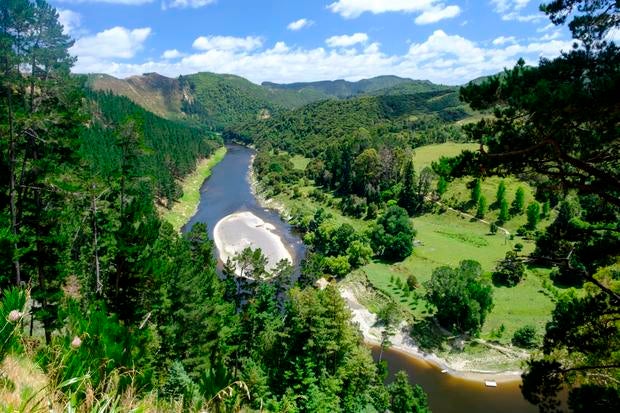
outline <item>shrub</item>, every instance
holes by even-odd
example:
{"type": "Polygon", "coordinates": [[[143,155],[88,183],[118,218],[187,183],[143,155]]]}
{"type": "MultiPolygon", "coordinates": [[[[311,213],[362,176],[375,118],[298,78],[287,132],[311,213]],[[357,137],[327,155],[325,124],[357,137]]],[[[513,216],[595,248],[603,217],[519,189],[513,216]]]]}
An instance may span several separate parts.
{"type": "Polygon", "coordinates": [[[417,278],[413,275],[409,275],[407,279],[407,285],[408,285],[410,290],[413,290],[417,288],[418,283],[417,278]]]}
{"type": "Polygon", "coordinates": [[[518,257],[516,252],[512,251],[508,251],[505,256],[505,257],[497,266],[493,275],[493,279],[494,283],[509,286],[511,287],[517,285],[523,277],[525,272],[525,267],[521,260],[518,257]]]}
{"type": "Polygon", "coordinates": [[[538,344],[538,340],[536,330],[534,326],[530,325],[525,325],[527,326],[522,327],[515,331],[512,340],[512,344],[519,347],[528,349],[535,348],[538,344]]]}

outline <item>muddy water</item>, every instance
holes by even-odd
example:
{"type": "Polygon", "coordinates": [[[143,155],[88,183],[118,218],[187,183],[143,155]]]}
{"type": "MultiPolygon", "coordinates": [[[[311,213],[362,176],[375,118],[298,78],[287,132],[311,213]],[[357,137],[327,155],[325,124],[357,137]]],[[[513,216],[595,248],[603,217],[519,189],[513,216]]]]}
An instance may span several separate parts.
{"type": "MultiPolygon", "coordinates": [[[[493,413],[537,413],[537,408],[529,403],[522,397],[519,386],[521,380],[514,380],[502,382],[498,376],[496,388],[486,387],[482,379],[470,380],[442,373],[437,366],[393,349],[389,349],[383,353],[382,358],[388,362],[390,378],[398,371],[403,370],[407,372],[412,383],[421,385],[428,394],[429,406],[433,412],[448,413],[472,413],[476,412],[493,413]]],[[[371,347],[374,358],[378,358],[379,351],[378,347],[371,347]]]]}

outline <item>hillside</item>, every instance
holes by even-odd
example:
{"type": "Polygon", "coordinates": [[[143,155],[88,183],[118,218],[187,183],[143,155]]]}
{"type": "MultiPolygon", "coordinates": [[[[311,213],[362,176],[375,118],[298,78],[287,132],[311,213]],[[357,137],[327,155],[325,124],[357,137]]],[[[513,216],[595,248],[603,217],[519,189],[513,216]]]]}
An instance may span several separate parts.
{"type": "Polygon", "coordinates": [[[154,73],[149,73],[139,76],[133,76],[122,80],[105,74],[92,74],[87,76],[87,87],[93,90],[110,92],[115,95],[124,96],[151,112],[169,119],[180,119],[192,121],[214,129],[221,129],[228,124],[271,116],[272,112],[300,107],[309,103],[330,98],[331,97],[315,90],[280,90],[263,87],[238,76],[212,73],[199,73],[177,78],[170,78],[154,73]]]}
{"type": "Polygon", "coordinates": [[[395,76],[383,76],[352,82],[342,80],[284,84],[279,84],[268,82],[258,85],[238,76],[203,72],[171,79],[153,72],[120,80],[105,74],[92,74],[87,76],[87,86],[94,91],[108,91],[116,95],[124,96],[151,112],[168,119],[189,121],[203,125],[215,130],[220,130],[234,124],[270,118],[275,114],[324,100],[343,99],[365,95],[379,96],[390,95],[395,96],[444,91],[455,92],[456,88],[437,85],[430,82],[402,78],[395,76]]]}
{"type": "Polygon", "coordinates": [[[329,100],[311,104],[299,109],[279,114],[268,119],[249,122],[231,129],[225,134],[225,138],[252,142],[260,146],[271,145],[290,152],[313,157],[324,151],[327,145],[348,137],[367,135],[372,140],[381,140],[387,142],[395,142],[404,139],[413,146],[418,146],[423,143],[439,142],[462,139],[461,129],[452,123],[470,117],[470,111],[460,103],[456,91],[446,90],[402,95],[365,96],[341,100],[329,100]]]}
{"type": "Polygon", "coordinates": [[[385,94],[394,94],[394,91],[404,90],[408,93],[417,93],[433,91],[445,89],[445,86],[437,85],[429,81],[415,80],[393,76],[378,76],[370,79],[365,79],[355,82],[351,82],[343,80],[308,82],[302,82],[287,84],[280,84],[269,82],[263,82],[262,86],[266,87],[272,90],[305,91],[314,91],[330,97],[345,98],[366,94],[380,95],[385,94]]]}

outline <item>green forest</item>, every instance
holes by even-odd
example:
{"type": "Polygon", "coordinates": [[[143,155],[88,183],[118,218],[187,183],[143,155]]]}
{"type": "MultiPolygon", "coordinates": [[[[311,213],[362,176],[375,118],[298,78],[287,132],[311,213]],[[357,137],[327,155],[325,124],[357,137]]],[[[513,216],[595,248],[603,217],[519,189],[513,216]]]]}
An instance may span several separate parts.
{"type": "Polygon", "coordinates": [[[465,356],[495,349],[521,354],[522,395],[542,412],[613,412],[620,404],[620,49],[605,36],[620,29],[618,1],[552,0],[540,7],[554,25],[567,25],[577,43],[574,49],[530,67],[522,60],[503,72],[456,88],[386,76],[356,82],[336,81],[256,85],[238,76],[203,73],[165,80],[165,109],[156,110],[113,88],[94,87],[95,78],[70,73],[76,61],[68,51],[75,42],[62,31],[58,11],[44,0],[6,0],[0,9],[0,410],[4,412],[430,412],[427,394],[402,371],[389,378],[388,363],[374,359],[351,315],[341,289],[364,284],[360,302],[374,314],[381,329],[381,355],[404,323],[421,350],[438,353],[457,340],[465,356]],[[256,148],[253,169],[261,196],[280,204],[309,250],[298,271],[286,262],[269,271],[262,251],[248,248],[219,268],[206,225],[198,223],[180,233],[160,215],[182,197],[181,180],[224,145],[235,142],[256,148]],[[235,265],[244,267],[245,278],[235,276],[235,265]]]}

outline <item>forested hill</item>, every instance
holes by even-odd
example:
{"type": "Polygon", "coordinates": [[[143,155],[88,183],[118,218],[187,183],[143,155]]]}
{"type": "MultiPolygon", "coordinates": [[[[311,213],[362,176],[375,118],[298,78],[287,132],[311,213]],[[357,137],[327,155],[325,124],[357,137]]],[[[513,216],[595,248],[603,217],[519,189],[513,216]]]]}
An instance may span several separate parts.
{"type": "Polygon", "coordinates": [[[472,116],[471,112],[460,102],[456,90],[439,90],[423,93],[358,97],[342,100],[329,100],[311,104],[299,109],[279,114],[268,119],[249,122],[229,129],[224,135],[225,139],[239,140],[254,143],[260,146],[271,146],[294,153],[300,153],[313,158],[324,151],[327,146],[351,137],[362,139],[380,140],[394,144],[399,142],[411,146],[418,146],[423,143],[442,142],[449,140],[461,140],[463,136],[460,128],[454,123],[472,116]]]}
{"type": "Polygon", "coordinates": [[[183,194],[177,180],[192,171],[195,167],[197,160],[209,156],[222,142],[218,136],[202,127],[191,126],[181,122],[164,119],[142,108],[125,97],[117,96],[104,92],[86,91],[92,117],[90,127],[83,129],[81,133],[82,144],[81,148],[82,156],[88,160],[93,169],[93,174],[109,179],[121,168],[123,154],[129,144],[134,152],[131,167],[134,175],[148,177],[155,194],[160,202],[169,205],[183,194]]]}
{"type": "Polygon", "coordinates": [[[188,121],[205,126],[213,130],[221,130],[231,125],[267,119],[283,112],[321,101],[363,96],[404,95],[435,92],[452,92],[455,97],[457,88],[434,84],[430,82],[400,78],[395,76],[383,76],[352,82],[341,80],[304,83],[280,84],[265,82],[260,86],[238,76],[203,72],[171,79],[153,72],[124,79],[118,79],[108,75],[92,74],[88,76],[87,87],[97,91],[108,91],[116,95],[124,96],[146,109],[160,116],[170,119],[188,121]]]}
{"type": "Polygon", "coordinates": [[[393,76],[379,76],[369,79],[365,79],[355,82],[351,82],[344,80],[309,82],[302,82],[287,84],[281,84],[269,82],[263,82],[262,86],[275,90],[314,91],[324,94],[331,97],[346,98],[366,94],[393,94],[398,91],[406,91],[409,93],[416,93],[449,89],[451,88],[447,86],[438,85],[426,80],[415,80],[393,76]]]}
{"type": "Polygon", "coordinates": [[[88,76],[87,86],[94,91],[108,91],[116,95],[124,96],[146,109],[160,116],[170,119],[180,119],[192,121],[217,130],[230,124],[270,116],[273,112],[299,107],[309,103],[330,98],[330,96],[314,90],[277,90],[257,85],[239,76],[209,73],[201,73],[175,78],[170,78],[154,73],[148,73],[141,76],[133,76],[126,79],[119,79],[103,74],[92,74],[88,76]]]}

